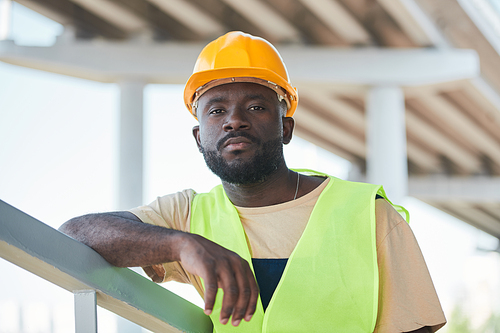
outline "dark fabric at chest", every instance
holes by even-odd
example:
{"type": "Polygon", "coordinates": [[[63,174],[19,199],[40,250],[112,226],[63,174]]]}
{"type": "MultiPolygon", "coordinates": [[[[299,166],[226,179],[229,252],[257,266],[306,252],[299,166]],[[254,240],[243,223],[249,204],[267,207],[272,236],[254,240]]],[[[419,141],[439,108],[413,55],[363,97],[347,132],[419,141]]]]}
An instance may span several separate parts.
{"type": "Polygon", "coordinates": [[[252,262],[257,282],[259,286],[261,299],[263,306],[265,311],[279,282],[284,270],[288,260],[287,258],[283,259],[260,259],[252,258],[252,262]]]}

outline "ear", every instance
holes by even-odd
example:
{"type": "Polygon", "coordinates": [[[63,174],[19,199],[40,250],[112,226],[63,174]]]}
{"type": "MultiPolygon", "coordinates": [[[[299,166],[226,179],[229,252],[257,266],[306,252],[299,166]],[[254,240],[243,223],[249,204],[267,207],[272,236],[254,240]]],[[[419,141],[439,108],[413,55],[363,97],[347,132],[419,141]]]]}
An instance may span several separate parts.
{"type": "Polygon", "coordinates": [[[199,152],[201,152],[201,145],[200,132],[199,125],[197,125],[193,127],[192,132],[197,144],[199,152]]]}
{"type": "Polygon", "coordinates": [[[295,123],[293,118],[291,117],[284,117],[282,118],[283,126],[283,144],[289,144],[291,140],[293,135],[293,131],[295,123]]]}

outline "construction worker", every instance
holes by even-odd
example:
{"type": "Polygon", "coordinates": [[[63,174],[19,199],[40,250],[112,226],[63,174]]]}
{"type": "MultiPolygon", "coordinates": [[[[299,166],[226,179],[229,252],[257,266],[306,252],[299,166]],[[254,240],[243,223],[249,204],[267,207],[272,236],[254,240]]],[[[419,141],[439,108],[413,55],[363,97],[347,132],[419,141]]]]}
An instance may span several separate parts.
{"type": "Polygon", "coordinates": [[[187,108],[200,123],[192,129],[197,144],[208,166],[223,182],[207,194],[186,190],[159,198],[150,204],[124,212],[85,215],[67,222],[59,229],[91,247],[116,266],[141,266],[155,282],[174,280],[193,284],[204,298],[206,314],[211,316],[216,332],[434,332],[445,324],[445,319],[423,258],[408,224],[390,203],[381,186],[344,181],[315,171],[287,169],[282,146],[291,142],[294,125],[293,115],[298,105],[298,92],[291,86],[285,66],[277,50],[266,40],[239,32],[230,32],[207,45],[199,56],[193,73],[185,86],[184,97],[187,108]]]}

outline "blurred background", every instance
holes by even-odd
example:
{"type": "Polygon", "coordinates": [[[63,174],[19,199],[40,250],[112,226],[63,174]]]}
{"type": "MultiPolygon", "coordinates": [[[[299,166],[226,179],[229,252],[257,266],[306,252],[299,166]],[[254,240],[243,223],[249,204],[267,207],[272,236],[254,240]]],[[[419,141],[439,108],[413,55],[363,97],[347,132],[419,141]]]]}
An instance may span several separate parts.
{"type": "MultiPolygon", "coordinates": [[[[220,182],[207,168],[190,132],[196,122],[183,105],[182,91],[199,51],[207,42],[229,30],[240,30],[264,37],[276,45],[288,67],[291,82],[299,88],[300,103],[296,115],[296,135],[285,151],[288,167],[316,169],[344,179],[383,183],[391,199],[411,211],[411,226],[419,242],[449,323],[441,331],[446,332],[500,332],[500,260],[498,250],[500,221],[500,3],[495,0],[297,0],[282,1],[184,0],[64,0],[0,1],[0,199],[55,228],[72,217],[88,213],[124,209],[147,203],[162,195],[190,188],[202,193],[220,182]]],[[[0,258],[0,332],[74,332],[73,295],[0,258]]],[[[99,309],[99,332],[139,332],[143,330],[105,310],[99,309]]],[[[203,302],[191,287],[170,282],[165,286],[200,306],[203,302]]]]}

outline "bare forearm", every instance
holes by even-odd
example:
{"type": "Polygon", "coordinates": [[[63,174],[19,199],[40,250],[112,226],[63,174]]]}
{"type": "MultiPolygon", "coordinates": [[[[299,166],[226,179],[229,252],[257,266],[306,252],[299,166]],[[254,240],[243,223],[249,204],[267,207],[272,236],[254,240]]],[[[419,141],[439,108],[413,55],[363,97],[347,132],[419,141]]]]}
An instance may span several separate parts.
{"type": "Polygon", "coordinates": [[[96,250],[102,256],[113,265],[122,267],[139,266],[145,266],[174,261],[180,261],[185,269],[192,274],[199,276],[205,281],[205,313],[210,314],[214,306],[215,298],[219,288],[224,289],[224,297],[220,317],[221,323],[226,324],[232,315],[232,325],[237,326],[242,319],[249,321],[255,311],[258,298],[258,286],[248,263],[238,255],[201,236],[142,223],[136,216],[128,212],[111,213],[86,215],[69,220],[58,229],[63,232],[96,250]]]}
{"type": "Polygon", "coordinates": [[[112,264],[120,267],[143,266],[179,260],[177,248],[184,233],[179,231],[164,228],[143,223],[134,215],[128,212],[114,212],[116,213],[91,214],[73,218],[61,226],[59,230],[92,248],[112,264]]]}

